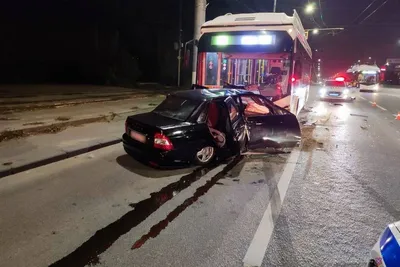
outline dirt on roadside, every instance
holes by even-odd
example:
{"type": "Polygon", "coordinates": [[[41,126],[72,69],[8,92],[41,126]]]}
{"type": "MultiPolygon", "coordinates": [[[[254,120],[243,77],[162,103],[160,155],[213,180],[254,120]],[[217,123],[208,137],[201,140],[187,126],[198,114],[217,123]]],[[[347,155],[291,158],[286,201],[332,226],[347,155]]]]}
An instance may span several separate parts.
{"type": "Polygon", "coordinates": [[[111,122],[116,116],[116,114],[112,114],[107,116],[105,115],[98,117],[78,120],[72,121],[68,121],[56,123],[50,125],[38,126],[24,129],[14,130],[6,130],[0,133],[0,142],[20,138],[27,137],[32,135],[43,134],[53,133],[57,133],[64,130],[69,127],[76,127],[91,123],[100,122],[111,122]]]}
{"type": "Polygon", "coordinates": [[[314,133],[315,127],[314,125],[311,125],[307,126],[303,126],[301,127],[302,137],[302,147],[301,145],[302,151],[306,151],[308,152],[313,150],[318,147],[318,141],[314,139],[313,135],[314,133]]]}
{"type": "Polygon", "coordinates": [[[70,100],[58,101],[44,102],[36,103],[14,104],[10,104],[6,102],[0,108],[0,114],[10,114],[20,112],[48,109],[54,109],[63,107],[84,105],[87,104],[109,102],[113,102],[130,99],[138,99],[145,98],[154,97],[154,95],[144,94],[139,95],[129,96],[130,95],[107,98],[96,99],[96,98],[85,99],[81,99],[72,101],[70,100]]]}

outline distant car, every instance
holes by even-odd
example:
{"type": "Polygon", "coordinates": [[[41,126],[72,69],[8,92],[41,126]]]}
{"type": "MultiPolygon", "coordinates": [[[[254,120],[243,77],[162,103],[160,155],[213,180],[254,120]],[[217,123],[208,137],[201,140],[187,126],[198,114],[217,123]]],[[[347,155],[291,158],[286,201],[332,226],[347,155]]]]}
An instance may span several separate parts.
{"type": "Polygon", "coordinates": [[[323,86],[319,91],[319,95],[321,99],[326,100],[332,99],[333,100],[353,100],[356,98],[355,93],[356,90],[347,85],[343,78],[337,78],[334,80],[329,80],[325,81],[323,86]]]}
{"type": "Polygon", "coordinates": [[[295,115],[286,110],[275,105],[264,97],[245,90],[229,89],[199,89],[178,92],[170,95],[158,106],[151,112],[129,116],[126,121],[125,133],[123,135],[123,145],[126,152],[136,159],[155,167],[163,167],[190,164],[204,165],[210,163],[218,154],[225,155],[233,155],[248,151],[264,151],[268,148],[292,148],[299,143],[301,134],[299,124],[295,115]]]}
{"type": "Polygon", "coordinates": [[[396,267],[400,266],[400,221],[395,223],[394,223],[387,226],[379,238],[378,241],[373,248],[371,252],[371,259],[368,264],[368,267],[396,267]]]}

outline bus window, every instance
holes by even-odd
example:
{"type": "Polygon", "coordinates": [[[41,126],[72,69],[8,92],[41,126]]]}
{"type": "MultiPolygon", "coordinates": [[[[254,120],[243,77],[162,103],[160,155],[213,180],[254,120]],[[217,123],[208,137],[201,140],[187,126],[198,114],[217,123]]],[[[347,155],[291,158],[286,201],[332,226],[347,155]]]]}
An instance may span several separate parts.
{"type": "Polygon", "coordinates": [[[207,52],[209,53],[206,53],[206,60],[205,65],[206,70],[205,71],[205,85],[217,85],[218,73],[218,53],[211,52],[207,52]]]}

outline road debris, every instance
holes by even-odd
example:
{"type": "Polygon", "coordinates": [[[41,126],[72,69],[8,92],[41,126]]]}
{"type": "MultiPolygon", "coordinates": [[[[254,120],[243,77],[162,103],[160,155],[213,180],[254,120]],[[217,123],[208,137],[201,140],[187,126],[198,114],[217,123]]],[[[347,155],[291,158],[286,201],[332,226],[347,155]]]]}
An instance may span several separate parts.
{"type": "Polygon", "coordinates": [[[32,122],[28,123],[24,123],[23,126],[29,126],[38,125],[42,125],[46,123],[43,122],[32,122]]]}
{"type": "Polygon", "coordinates": [[[366,115],[356,114],[352,114],[351,112],[350,116],[354,116],[368,118],[368,116],[366,115]]]}
{"type": "Polygon", "coordinates": [[[71,117],[60,116],[54,119],[57,121],[67,121],[71,120],[71,117]]]}

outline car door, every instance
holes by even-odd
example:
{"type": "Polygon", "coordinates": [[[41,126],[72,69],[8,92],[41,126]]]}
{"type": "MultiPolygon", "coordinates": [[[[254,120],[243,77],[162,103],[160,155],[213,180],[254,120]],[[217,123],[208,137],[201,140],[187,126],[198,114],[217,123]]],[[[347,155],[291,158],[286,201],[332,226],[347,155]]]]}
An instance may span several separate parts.
{"type": "Polygon", "coordinates": [[[225,99],[225,104],[227,108],[229,119],[229,120],[231,124],[232,133],[231,134],[233,138],[234,143],[239,146],[238,147],[242,152],[245,148],[246,142],[246,132],[247,130],[245,121],[236,102],[231,98],[233,97],[229,97],[225,99]]]}
{"type": "Polygon", "coordinates": [[[267,100],[262,96],[258,95],[242,95],[240,98],[243,113],[247,126],[249,134],[248,148],[250,151],[271,148],[289,148],[297,146],[301,138],[301,133],[299,124],[295,115],[275,105],[271,102],[267,100]],[[257,108],[253,109],[248,112],[252,102],[254,102],[257,108]]]}

